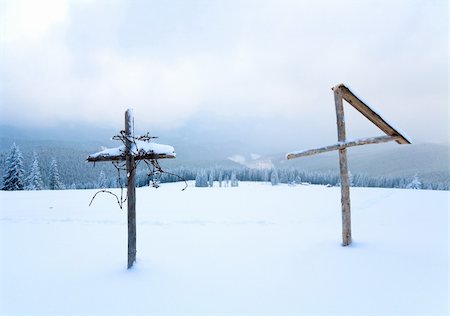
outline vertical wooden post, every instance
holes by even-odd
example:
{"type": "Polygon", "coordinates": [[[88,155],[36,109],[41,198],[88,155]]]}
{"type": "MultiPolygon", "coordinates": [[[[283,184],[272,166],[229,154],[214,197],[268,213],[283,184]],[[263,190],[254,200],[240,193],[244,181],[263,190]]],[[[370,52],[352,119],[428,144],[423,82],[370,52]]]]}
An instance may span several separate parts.
{"type": "Polygon", "coordinates": [[[135,178],[136,168],[134,156],[131,150],[133,144],[134,130],[134,118],[132,109],[128,109],[125,114],[126,154],[127,183],[128,227],[128,269],[131,268],[136,260],[136,209],[135,211],[136,203],[136,196],[135,192],[136,182],[135,178]]]}
{"type": "MultiPolygon", "coordinates": [[[[341,178],[341,194],[342,216],[342,230],[343,246],[350,245],[352,241],[351,232],[351,223],[350,200],[349,180],[349,176],[347,158],[347,152],[346,148],[339,149],[340,176],[341,178]]],[[[334,96],[335,102],[337,123],[338,139],[339,142],[346,142],[345,122],[342,97],[342,92],[339,87],[334,87],[334,96]]]]}

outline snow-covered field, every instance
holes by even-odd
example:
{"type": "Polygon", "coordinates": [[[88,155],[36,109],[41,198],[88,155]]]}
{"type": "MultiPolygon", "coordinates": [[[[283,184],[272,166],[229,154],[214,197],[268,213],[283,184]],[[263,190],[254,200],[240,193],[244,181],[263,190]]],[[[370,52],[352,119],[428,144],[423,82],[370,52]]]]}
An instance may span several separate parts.
{"type": "Polygon", "coordinates": [[[389,189],[351,188],[352,203],[353,243],[351,247],[341,247],[340,189],[317,186],[274,186],[258,183],[241,183],[239,188],[189,188],[182,193],[182,183],[162,184],[159,189],[141,188],[137,189],[137,235],[138,260],[133,270],[126,270],[127,240],[126,212],[119,209],[113,197],[102,194],[88,207],[91,198],[95,191],[46,191],[0,192],[0,315],[250,315],[448,315],[448,232],[449,192],[389,189]]]}

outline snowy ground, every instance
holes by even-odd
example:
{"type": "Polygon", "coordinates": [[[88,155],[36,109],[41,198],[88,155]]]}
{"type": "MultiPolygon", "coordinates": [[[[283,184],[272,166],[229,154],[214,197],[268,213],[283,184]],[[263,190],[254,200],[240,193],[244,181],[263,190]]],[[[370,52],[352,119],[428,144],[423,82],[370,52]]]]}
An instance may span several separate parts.
{"type": "Polygon", "coordinates": [[[271,186],[267,184],[243,183],[237,188],[190,188],[183,192],[181,183],[162,185],[159,189],[141,188],[137,190],[137,223],[138,261],[134,269],[126,271],[126,212],[119,210],[112,196],[102,195],[88,208],[93,191],[70,191],[0,192],[0,315],[176,315],[180,314],[203,315],[420,315],[448,315],[448,221],[449,192],[358,188],[351,188],[354,244],[349,247],[341,247],[340,189],[318,186],[271,186]]]}

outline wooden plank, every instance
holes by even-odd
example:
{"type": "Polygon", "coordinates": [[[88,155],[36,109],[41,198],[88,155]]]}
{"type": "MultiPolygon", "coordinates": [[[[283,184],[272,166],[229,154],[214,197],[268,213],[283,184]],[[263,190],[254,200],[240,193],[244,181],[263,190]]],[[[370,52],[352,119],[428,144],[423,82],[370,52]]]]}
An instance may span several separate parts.
{"type": "Polygon", "coordinates": [[[135,179],[136,169],[135,159],[130,150],[133,141],[134,131],[134,119],[132,110],[128,109],[125,114],[125,127],[126,141],[125,145],[126,151],[127,183],[128,226],[128,269],[131,268],[136,260],[136,177],[135,179]]]}
{"type": "MultiPolygon", "coordinates": [[[[346,147],[339,149],[339,162],[340,166],[341,188],[341,197],[342,219],[342,232],[343,246],[347,246],[351,244],[352,240],[351,233],[351,219],[350,204],[349,175],[348,168],[346,147]]],[[[336,109],[336,114],[338,137],[338,141],[343,143],[346,141],[345,124],[343,105],[343,98],[342,93],[340,89],[336,89],[334,92],[335,105],[336,109]]]]}
{"type": "Polygon", "coordinates": [[[368,138],[364,138],[352,141],[348,141],[318,148],[288,153],[286,156],[287,159],[292,159],[302,157],[309,156],[322,153],[341,149],[351,147],[363,145],[370,144],[382,143],[396,140],[401,136],[389,136],[384,136],[374,137],[368,138]]]}
{"type": "Polygon", "coordinates": [[[411,143],[407,136],[404,135],[383,119],[382,116],[377,113],[361,100],[347,87],[343,83],[332,88],[333,91],[337,90],[341,90],[343,99],[344,99],[357,110],[379,128],[386,134],[390,136],[399,136],[399,138],[395,141],[400,144],[409,144],[411,143]]]}
{"type": "MultiPolygon", "coordinates": [[[[93,157],[89,156],[86,160],[89,162],[97,162],[118,161],[122,161],[126,160],[126,156],[125,153],[121,155],[111,156],[112,155],[100,156],[93,157]]],[[[144,155],[138,155],[133,157],[135,161],[139,160],[143,160],[156,159],[177,158],[176,157],[175,155],[167,154],[146,154],[144,155]]]]}

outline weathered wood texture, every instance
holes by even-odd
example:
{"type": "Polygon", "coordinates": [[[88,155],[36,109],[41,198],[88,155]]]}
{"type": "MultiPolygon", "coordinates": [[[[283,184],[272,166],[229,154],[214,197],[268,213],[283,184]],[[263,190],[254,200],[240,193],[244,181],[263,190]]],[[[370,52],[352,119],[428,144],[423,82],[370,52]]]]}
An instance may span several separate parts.
{"type": "Polygon", "coordinates": [[[289,153],[286,156],[287,159],[292,159],[296,158],[309,156],[326,152],[357,146],[369,144],[374,144],[387,142],[396,140],[401,136],[380,136],[378,137],[364,138],[352,141],[348,141],[318,148],[305,150],[304,151],[300,151],[289,153]]]}
{"type": "Polygon", "coordinates": [[[407,136],[403,135],[397,130],[387,122],[377,113],[361,100],[347,87],[343,83],[332,88],[333,91],[340,90],[343,98],[351,105],[368,119],[385,133],[390,136],[400,136],[396,140],[397,143],[402,144],[409,144],[411,143],[407,136]]]}
{"type": "Polygon", "coordinates": [[[176,155],[172,146],[157,144],[153,145],[158,145],[155,150],[144,146],[139,147],[134,134],[134,118],[132,109],[128,109],[125,113],[125,144],[121,146],[90,155],[87,159],[88,162],[126,161],[127,177],[127,206],[128,228],[128,269],[131,268],[136,260],[136,174],[136,160],[147,159],[176,158],[176,155]],[[159,151],[159,153],[154,153],[154,151],[159,151]]]}
{"type": "Polygon", "coordinates": [[[131,268],[136,260],[136,177],[135,179],[136,169],[135,158],[130,149],[131,148],[134,135],[134,119],[132,110],[128,109],[125,114],[125,127],[126,141],[125,145],[126,149],[125,156],[126,154],[127,182],[127,187],[128,233],[128,269],[131,268]]]}
{"type": "Polygon", "coordinates": [[[350,191],[347,155],[347,147],[386,142],[391,141],[395,141],[400,144],[411,144],[407,136],[401,133],[391,125],[385,121],[382,117],[357,97],[344,85],[341,84],[332,88],[334,95],[336,114],[338,138],[338,143],[333,145],[307,150],[288,153],[285,158],[289,159],[298,158],[335,150],[339,150],[339,159],[341,183],[342,230],[343,246],[350,245],[352,241],[351,228],[350,191]],[[387,136],[367,138],[351,141],[346,141],[345,122],[343,104],[344,99],[374,124],[384,132],[387,136]]]}
{"type": "MultiPolygon", "coordinates": [[[[349,175],[348,168],[346,147],[339,149],[340,176],[341,178],[341,195],[342,217],[342,230],[343,246],[347,246],[351,244],[352,240],[351,233],[351,221],[349,179],[349,175]]],[[[339,142],[346,142],[345,123],[342,94],[339,89],[334,90],[334,95],[336,112],[338,139],[339,142]]]]}

